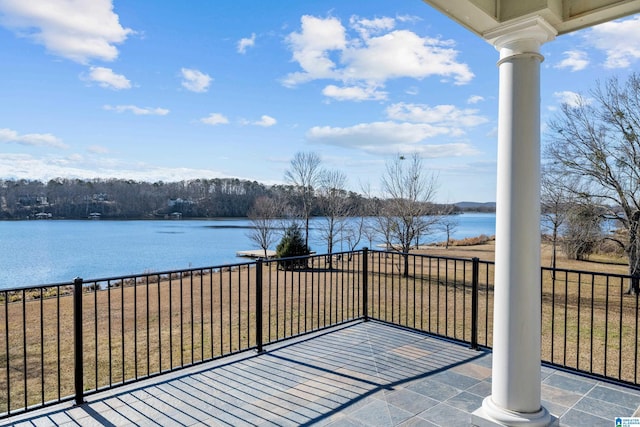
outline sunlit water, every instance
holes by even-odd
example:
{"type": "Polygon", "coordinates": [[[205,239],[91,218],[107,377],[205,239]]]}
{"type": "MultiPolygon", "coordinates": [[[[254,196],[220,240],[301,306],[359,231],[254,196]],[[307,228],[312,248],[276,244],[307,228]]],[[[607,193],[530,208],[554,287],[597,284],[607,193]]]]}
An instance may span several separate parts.
{"type": "MultiPolygon", "coordinates": [[[[245,219],[221,219],[217,220],[147,221],[116,221],[64,220],[0,221],[0,288],[10,288],[20,286],[67,282],[76,277],[94,279],[147,272],[156,272],[194,267],[216,266],[247,261],[234,255],[237,251],[258,249],[248,236],[250,222],[245,219]]],[[[458,224],[452,237],[460,238],[495,234],[495,214],[464,214],[457,216],[458,224]]],[[[319,253],[326,253],[326,245],[318,240],[318,232],[313,228],[317,221],[313,221],[310,236],[310,248],[319,253]]],[[[434,233],[427,238],[432,241],[444,240],[443,233],[434,233]]],[[[347,250],[347,246],[336,243],[334,251],[347,250]]],[[[363,238],[359,247],[369,246],[369,242],[363,238]]]]}

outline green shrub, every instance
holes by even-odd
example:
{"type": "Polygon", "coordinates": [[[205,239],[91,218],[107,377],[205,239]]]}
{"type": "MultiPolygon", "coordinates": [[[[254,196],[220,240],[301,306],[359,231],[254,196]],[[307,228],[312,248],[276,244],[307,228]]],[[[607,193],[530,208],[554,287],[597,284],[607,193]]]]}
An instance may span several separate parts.
{"type": "MultiPolygon", "coordinates": [[[[276,248],[276,258],[284,258],[305,256],[310,254],[310,249],[305,244],[300,228],[297,224],[293,224],[287,228],[281,240],[276,248]]],[[[307,268],[307,258],[299,258],[301,259],[296,259],[281,261],[278,262],[279,267],[286,269],[307,268]]]]}

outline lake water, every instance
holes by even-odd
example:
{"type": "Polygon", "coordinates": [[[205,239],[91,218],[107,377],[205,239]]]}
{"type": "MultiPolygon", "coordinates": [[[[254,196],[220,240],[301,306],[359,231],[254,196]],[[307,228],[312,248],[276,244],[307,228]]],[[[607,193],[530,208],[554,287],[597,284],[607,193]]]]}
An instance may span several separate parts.
{"type": "MultiPolygon", "coordinates": [[[[76,277],[92,279],[148,272],[156,272],[194,267],[216,266],[242,262],[247,260],[235,257],[236,251],[258,249],[247,235],[250,222],[246,219],[219,219],[215,220],[151,221],[98,221],[80,220],[0,221],[0,289],[22,286],[66,282],[76,277]]],[[[495,214],[464,214],[456,216],[458,224],[453,237],[460,238],[495,234],[495,214]]],[[[311,222],[310,241],[311,249],[319,253],[327,252],[312,226],[317,220],[311,222]]],[[[427,239],[431,241],[445,240],[443,233],[434,233],[427,239]]],[[[370,245],[363,237],[360,247],[370,245]]],[[[338,242],[333,251],[343,250],[338,242]]]]}

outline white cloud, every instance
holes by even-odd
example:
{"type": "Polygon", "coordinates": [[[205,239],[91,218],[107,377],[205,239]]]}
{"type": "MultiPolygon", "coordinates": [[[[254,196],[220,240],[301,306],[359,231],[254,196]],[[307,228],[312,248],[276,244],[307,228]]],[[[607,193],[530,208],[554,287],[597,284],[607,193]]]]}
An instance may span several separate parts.
{"type": "Polygon", "coordinates": [[[276,124],[277,120],[274,118],[267,115],[262,115],[260,120],[253,123],[255,125],[265,127],[270,127],[276,124]]]}
{"type": "Polygon", "coordinates": [[[103,146],[97,145],[92,145],[87,148],[87,151],[94,154],[106,154],[110,152],[111,151],[107,148],[103,146]]]}
{"type": "Polygon", "coordinates": [[[422,21],[422,18],[418,16],[412,15],[398,15],[397,14],[396,19],[401,22],[405,22],[414,23],[422,21]]]}
{"type": "Polygon", "coordinates": [[[387,99],[388,92],[379,91],[373,86],[364,87],[356,86],[350,86],[340,87],[333,85],[328,85],[323,90],[323,95],[341,101],[385,100],[387,99]]]}
{"type": "Polygon", "coordinates": [[[118,16],[113,10],[112,0],[92,0],[88,1],[62,0],[29,1],[21,0],[1,0],[0,5],[0,25],[12,30],[21,36],[43,45],[52,54],[85,64],[94,59],[111,61],[117,58],[118,50],[115,45],[123,43],[133,31],[120,25],[118,16]]]}
{"type": "Polygon", "coordinates": [[[588,66],[589,64],[588,56],[586,52],[578,50],[571,50],[569,51],[565,51],[566,58],[559,62],[558,64],[554,65],[554,68],[564,69],[565,68],[569,68],[573,72],[582,70],[588,66]]]}
{"type": "Polygon", "coordinates": [[[382,122],[363,123],[348,127],[314,126],[308,133],[309,138],[317,141],[321,140],[332,145],[344,145],[353,146],[398,144],[404,142],[415,144],[425,139],[440,135],[447,134],[448,130],[442,127],[438,127],[428,124],[400,123],[390,121],[382,122]]]}
{"type": "Polygon", "coordinates": [[[285,86],[291,86],[308,81],[321,78],[337,78],[340,74],[335,70],[336,64],[329,57],[330,51],[343,51],[346,47],[346,32],[340,21],[336,18],[323,19],[307,15],[301,17],[301,32],[289,34],[286,40],[293,53],[293,58],[302,68],[304,72],[290,73],[284,81],[285,86]]]}
{"type": "Polygon", "coordinates": [[[247,119],[240,119],[239,122],[242,125],[247,126],[251,125],[256,126],[269,127],[274,125],[278,122],[277,121],[276,119],[267,115],[263,115],[260,120],[256,121],[252,121],[247,119]]]}
{"type": "Polygon", "coordinates": [[[103,178],[130,179],[138,181],[156,182],[161,180],[168,182],[201,178],[221,178],[229,176],[219,171],[208,169],[170,168],[159,167],[141,162],[126,162],[118,159],[93,156],[82,156],[75,154],[67,156],[55,156],[37,157],[25,154],[14,154],[0,153],[0,170],[3,178],[50,180],[58,177],[84,179],[103,178]]]}
{"type": "Polygon", "coordinates": [[[344,147],[356,148],[374,154],[391,154],[398,153],[419,152],[428,157],[446,157],[478,154],[476,150],[468,144],[464,143],[440,144],[423,144],[426,139],[444,135],[451,135],[451,129],[424,123],[399,123],[388,121],[382,122],[364,123],[349,127],[341,127],[317,126],[310,129],[307,134],[307,138],[313,142],[344,147]]]}
{"type": "Polygon", "coordinates": [[[402,30],[396,30],[387,34],[367,40],[367,47],[360,49],[349,49],[343,53],[343,61],[348,64],[344,71],[344,76],[350,79],[354,78],[380,82],[393,78],[408,77],[420,79],[434,75],[452,77],[456,84],[464,84],[469,82],[474,76],[467,65],[456,61],[457,52],[449,47],[449,41],[442,42],[436,39],[423,38],[410,31],[402,30]]]}
{"type": "Polygon", "coordinates": [[[237,45],[237,51],[242,54],[246,53],[247,48],[252,47],[254,47],[256,38],[256,34],[254,33],[253,32],[250,38],[244,38],[240,39],[237,45]]]}
{"type": "Polygon", "coordinates": [[[467,104],[476,104],[485,100],[486,99],[482,96],[476,95],[472,95],[474,96],[470,96],[467,100],[467,104]]]}
{"type": "Polygon", "coordinates": [[[462,141],[447,143],[426,143],[431,139],[448,139],[464,136],[466,128],[474,127],[487,122],[487,118],[481,115],[474,109],[460,109],[452,105],[440,105],[433,107],[421,104],[396,103],[387,107],[386,112],[389,120],[369,123],[362,123],[347,127],[315,126],[308,131],[306,136],[311,142],[359,149],[372,154],[388,154],[417,152],[426,157],[438,158],[442,157],[469,156],[479,153],[472,145],[462,141]]]}
{"type": "Polygon", "coordinates": [[[182,86],[188,90],[193,92],[202,93],[207,91],[210,85],[212,78],[208,75],[198,70],[194,69],[182,68],[181,70],[182,78],[183,76],[182,86]]]}
{"type": "Polygon", "coordinates": [[[159,108],[153,108],[147,107],[143,108],[132,105],[118,105],[116,106],[106,105],[102,108],[109,111],[114,111],[120,113],[126,112],[128,111],[136,115],[158,115],[163,116],[169,113],[169,109],[159,108]]]}
{"type": "Polygon", "coordinates": [[[112,69],[103,67],[90,67],[89,74],[85,79],[85,80],[98,83],[99,86],[116,90],[129,89],[131,88],[131,82],[123,75],[114,73],[112,69]]]}
{"type": "Polygon", "coordinates": [[[453,41],[419,36],[415,33],[407,30],[394,29],[395,21],[390,18],[383,18],[368,20],[355,17],[351,19],[352,37],[348,38],[347,30],[337,18],[332,17],[324,19],[306,15],[301,18],[301,32],[293,32],[287,38],[287,42],[292,52],[293,60],[298,63],[302,70],[287,75],[283,81],[284,86],[293,86],[316,79],[329,79],[344,82],[350,82],[349,86],[353,86],[353,82],[360,82],[366,86],[375,85],[382,86],[389,79],[406,77],[420,79],[432,76],[440,76],[452,79],[455,84],[467,84],[474,76],[467,65],[457,60],[458,51],[453,48],[453,41]]]}
{"type": "Polygon", "coordinates": [[[593,99],[584,97],[580,94],[572,91],[561,91],[557,92],[554,92],[553,95],[561,104],[566,104],[571,107],[577,107],[583,105],[588,105],[592,103],[593,99]]]}
{"type": "Polygon", "coordinates": [[[352,16],[350,19],[350,26],[359,33],[362,38],[366,39],[370,38],[372,34],[379,34],[392,29],[395,27],[395,19],[387,17],[371,19],[367,19],[356,16],[352,16]]]}
{"type": "Polygon", "coordinates": [[[640,46],[637,41],[640,39],[640,16],[636,16],[629,19],[614,21],[601,24],[590,29],[585,36],[589,44],[605,53],[607,57],[604,66],[607,68],[626,68],[630,66],[632,62],[640,59],[640,46]]]}
{"type": "Polygon", "coordinates": [[[15,143],[30,146],[47,146],[49,147],[65,149],[69,147],[63,143],[61,139],[49,133],[43,134],[38,134],[34,133],[30,134],[19,134],[17,131],[5,128],[0,128],[0,143],[15,143]]]}
{"type": "Polygon", "coordinates": [[[214,126],[217,125],[224,124],[228,124],[229,122],[228,118],[225,116],[219,113],[211,113],[210,115],[199,120],[203,123],[214,126]]]}
{"type": "Polygon", "coordinates": [[[412,86],[405,90],[405,93],[409,95],[415,96],[415,95],[419,94],[419,88],[415,86],[412,86]]]}
{"type": "Polygon", "coordinates": [[[453,128],[472,127],[488,122],[487,118],[478,114],[478,110],[474,109],[459,109],[452,105],[439,105],[432,107],[422,104],[418,104],[396,103],[389,106],[386,111],[389,118],[394,120],[403,121],[408,121],[414,123],[432,123],[453,128]]]}

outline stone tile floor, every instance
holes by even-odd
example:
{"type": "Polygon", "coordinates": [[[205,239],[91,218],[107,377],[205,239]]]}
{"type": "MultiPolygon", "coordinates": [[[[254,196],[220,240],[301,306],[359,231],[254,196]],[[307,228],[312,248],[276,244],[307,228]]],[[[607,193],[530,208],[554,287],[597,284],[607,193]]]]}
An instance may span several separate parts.
{"type": "MultiPolygon", "coordinates": [[[[469,426],[471,414],[491,392],[491,352],[471,350],[464,346],[400,328],[372,321],[355,323],[268,347],[263,354],[246,353],[90,396],[84,405],[62,404],[0,421],[2,425],[31,426],[242,426],[309,425],[332,426],[469,426]]],[[[559,418],[561,426],[613,426],[615,417],[637,416],[640,403],[640,391],[619,386],[549,368],[542,367],[542,397],[544,406],[559,418]]]]}

